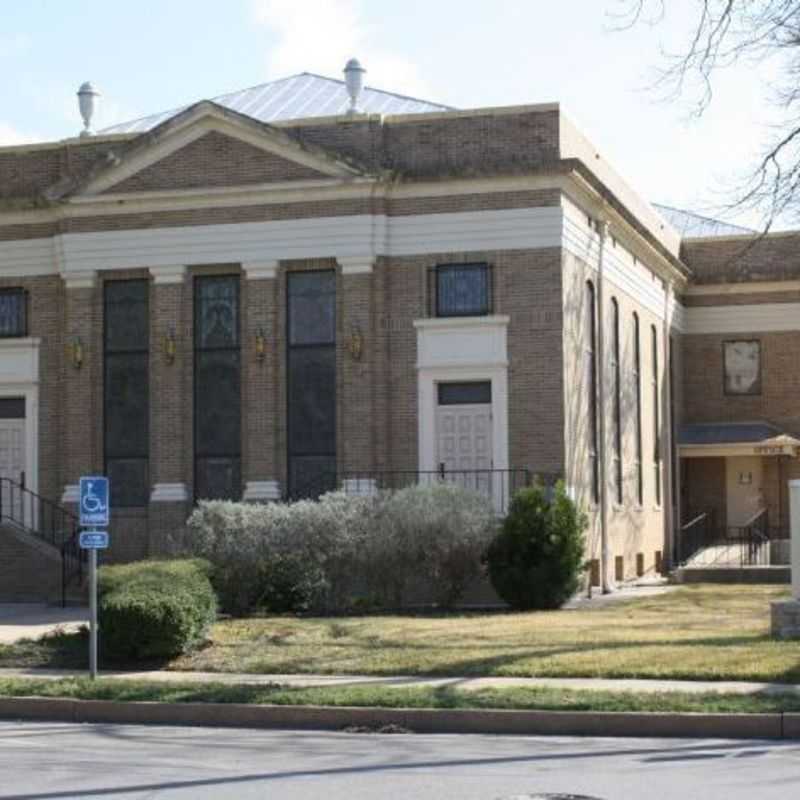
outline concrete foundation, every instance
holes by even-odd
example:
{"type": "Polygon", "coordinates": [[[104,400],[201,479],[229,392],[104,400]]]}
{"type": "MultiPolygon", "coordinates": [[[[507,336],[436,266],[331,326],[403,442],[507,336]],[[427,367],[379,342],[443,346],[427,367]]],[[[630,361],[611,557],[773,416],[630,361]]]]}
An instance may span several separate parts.
{"type": "Polygon", "coordinates": [[[781,639],[800,639],[800,600],[787,600],[772,603],[771,614],[771,624],[773,637],[781,639]]]}

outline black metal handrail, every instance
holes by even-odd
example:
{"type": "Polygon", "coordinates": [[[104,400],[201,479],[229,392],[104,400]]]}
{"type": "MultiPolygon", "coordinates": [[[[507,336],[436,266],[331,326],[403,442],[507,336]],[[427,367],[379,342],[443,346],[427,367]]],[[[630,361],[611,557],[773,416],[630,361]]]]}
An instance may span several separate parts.
{"type": "Polygon", "coordinates": [[[74,578],[82,582],[85,565],[87,561],[86,554],[79,546],[79,520],[73,513],[56,503],[35,493],[21,484],[7,477],[0,477],[0,523],[10,524],[54,547],[61,553],[61,597],[62,605],[66,605],[66,588],[74,578]]]}

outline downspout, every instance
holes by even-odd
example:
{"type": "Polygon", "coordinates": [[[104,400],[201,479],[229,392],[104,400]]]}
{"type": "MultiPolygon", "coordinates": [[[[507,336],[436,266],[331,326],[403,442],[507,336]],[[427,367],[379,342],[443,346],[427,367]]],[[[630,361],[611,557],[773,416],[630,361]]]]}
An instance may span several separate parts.
{"type": "Polygon", "coordinates": [[[662,472],[664,525],[664,551],[667,561],[664,567],[670,569],[675,559],[675,530],[676,522],[674,514],[675,502],[676,476],[672,473],[674,464],[672,435],[673,429],[673,410],[674,401],[672,345],[670,313],[673,289],[671,284],[666,284],[664,295],[664,319],[662,331],[663,374],[665,378],[661,384],[660,400],[662,409],[663,431],[662,441],[667,445],[661,451],[663,468],[662,472]]]}
{"type": "Polygon", "coordinates": [[[597,305],[598,377],[597,385],[598,397],[598,468],[600,488],[600,497],[601,581],[602,593],[607,594],[612,591],[608,577],[610,558],[608,535],[608,490],[606,476],[606,409],[605,376],[606,359],[605,353],[604,274],[606,244],[609,233],[609,223],[604,220],[599,222],[598,289],[597,305]]]}

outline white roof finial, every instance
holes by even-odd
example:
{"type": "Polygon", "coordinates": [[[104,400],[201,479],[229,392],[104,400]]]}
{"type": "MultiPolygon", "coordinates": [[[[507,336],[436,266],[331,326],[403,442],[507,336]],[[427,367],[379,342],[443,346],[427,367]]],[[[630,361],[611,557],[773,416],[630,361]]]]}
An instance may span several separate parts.
{"type": "Polygon", "coordinates": [[[80,113],[84,123],[84,127],[80,135],[84,137],[93,135],[91,124],[92,118],[96,109],[97,103],[100,93],[92,86],[91,82],[87,81],[82,84],[77,93],[80,113]]]}
{"type": "Polygon", "coordinates": [[[347,113],[351,115],[360,113],[358,106],[358,100],[363,88],[363,77],[366,71],[356,58],[351,58],[347,63],[344,69],[345,81],[346,86],[350,99],[350,107],[347,113]]]}

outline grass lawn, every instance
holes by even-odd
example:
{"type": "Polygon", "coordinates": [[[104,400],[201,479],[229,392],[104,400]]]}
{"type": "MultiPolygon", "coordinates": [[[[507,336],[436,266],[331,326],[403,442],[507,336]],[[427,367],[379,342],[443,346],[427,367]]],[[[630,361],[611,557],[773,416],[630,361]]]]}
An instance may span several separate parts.
{"type": "MultiPolygon", "coordinates": [[[[262,673],[339,673],[385,675],[430,675],[652,678],[800,682],[800,642],[776,642],[769,637],[770,601],[788,596],[785,587],[699,585],[682,588],[666,594],[602,607],[554,612],[324,618],[269,617],[222,621],[213,627],[210,646],[165,665],[168,669],[262,673]]],[[[0,666],[85,667],[85,642],[76,636],[60,636],[45,642],[0,646],[0,666]]]]}
{"type": "Polygon", "coordinates": [[[512,688],[465,691],[450,687],[426,688],[397,688],[366,686],[305,688],[283,687],[278,685],[256,686],[187,683],[181,684],[105,679],[71,678],[59,680],[0,679],[0,696],[30,696],[123,701],[244,703],[251,704],[450,709],[535,709],[539,710],[740,713],[800,712],[800,697],[795,695],[734,695],[719,693],[688,694],[674,693],[650,694],[629,692],[577,691],[542,688],[512,688]]]}

